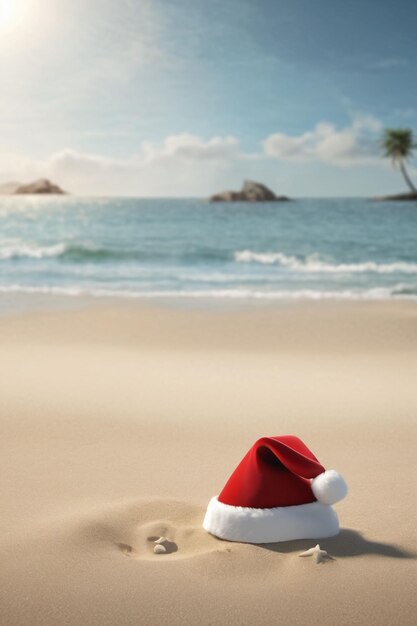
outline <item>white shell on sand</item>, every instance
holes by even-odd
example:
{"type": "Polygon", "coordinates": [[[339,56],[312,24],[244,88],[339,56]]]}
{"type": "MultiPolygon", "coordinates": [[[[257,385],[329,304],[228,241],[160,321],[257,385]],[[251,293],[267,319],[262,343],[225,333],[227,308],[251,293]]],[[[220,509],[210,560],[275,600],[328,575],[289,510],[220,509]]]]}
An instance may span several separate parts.
{"type": "Polygon", "coordinates": [[[304,557],[313,556],[313,561],[317,564],[324,562],[327,558],[328,559],[332,558],[328,555],[327,551],[320,549],[320,545],[316,544],[315,548],[311,548],[304,552],[298,555],[301,557],[304,557]]]}
{"type": "Polygon", "coordinates": [[[162,544],[158,544],[154,546],[154,553],[157,554],[161,554],[166,553],[166,548],[162,544]]]}
{"type": "Polygon", "coordinates": [[[153,542],[156,544],[162,544],[166,541],[167,541],[165,537],[161,536],[161,537],[153,542]]]}

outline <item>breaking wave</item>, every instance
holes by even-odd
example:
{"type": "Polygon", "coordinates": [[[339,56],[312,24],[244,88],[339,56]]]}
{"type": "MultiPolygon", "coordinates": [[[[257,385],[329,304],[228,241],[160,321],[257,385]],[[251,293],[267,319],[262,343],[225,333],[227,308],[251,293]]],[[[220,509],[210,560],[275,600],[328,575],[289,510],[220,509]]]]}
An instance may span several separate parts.
{"type": "Polygon", "coordinates": [[[5,260],[23,258],[39,259],[60,256],[65,252],[65,244],[60,243],[47,246],[41,246],[29,244],[9,243],[0,247],[0,259],[5,260]]]}
{"type": "Polygon", "coordinates": [[[3,241],[0,245],[0,261],[27,259],[39,260],[53,258],[74,263],[81,263],[85,262],[96,263],[107,261],[119,262],[128,261],[155,262],[175,260],[189,262],[226,262],[231,260],[231,256],[227,252],[209,248],[200,248],[180,252],[174,255],[169,252],[156,249],[141,250],[133,248],[122,249],[101,247],[91,243],[79,244],[73,244],[64,242],[48,245],[42,245],[13,241],[3,241]]]}
{"type": "Polygon", "coordinates": [[[55,258],[59,261],[74,263],[89,263],[135,261],[146,262],[169,260],[192,262],[226,262],[232,259],[239,263],[250,263],[264,265],[275,265],[295,271],[307,273],[348,274],[370,273],[379,274],[417,274],[417,263],[401,261],[386,263],[378,263],[374,261],[367,261],[352,263],[333,263],[325,260],[316,253],[308,255],[304,258],[279,252],[256,252],[249,250],[238,251],[230,256],[224,251],[205,249],[183,251],[176,259],[157,250],[142,251],[133,249],[114,249],[96,246],[89,243],[75,245],[63,242],[49,245],[41,245],[29,243],[6,241],[0,247],[0,261],[27,259],[39,260],[55,258]]]}
{"type": "Polygon", "coordinates": [[[304,260],[294,256],[289,256],[279,252],[273,252],[259,253],[248,250],[243,250],[235,253],[234,257],[236,262],[253,263],[268,265],[276,264],[296,271],[316,273],[322,272],[329,273],[367,273],[390,274],[396,273],[413,274],[417,274],[417,263],[411,263],[399,261],[390,263],[377,263],[373,261],[369,261],[356,263],[344,263],[334,264],[321,260],[319,254],[312,254],[307,256],[304,260]]]}
{"type": "Polygon", "coordinates": [[[7,242],[0,247],[0,260],[27,259],[36,259],[40,260],[54,257],[75,262],[109,260],[125,257],[129,255],[121,251],[114,251],[107,249],[94,246],[89,244],[83,245],[73,245],[66,243],[60,243],[49,245],[40,245],[15,242],[7,242]]]}

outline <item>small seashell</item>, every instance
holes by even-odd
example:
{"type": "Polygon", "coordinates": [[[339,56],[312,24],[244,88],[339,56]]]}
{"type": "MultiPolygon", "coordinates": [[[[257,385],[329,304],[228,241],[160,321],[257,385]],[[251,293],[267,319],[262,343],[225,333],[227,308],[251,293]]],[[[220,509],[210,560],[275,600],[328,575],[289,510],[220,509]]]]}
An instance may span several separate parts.
{"type": "Polygon", "coordinates": [[[316,546],[307,550],[298,556],[303,557],[313,556],[314,563],[319,564],[325,562],[329,559],[329,560],[333,560],[331,556],[326,551],[321,549],[319,544],[316,544],[316,546]]]}
{"type": "Polygon", "coordinates": [[[157,554],[161,554],[166,553],[166,548],[162,544],[158,544],[154,546],[154,553],[157,554]]]}
{"type": "Polygon", "coordinates": [[[165,537],[161,536],[160,538],[153,542],[156,544],[162,544],[166,541],[167,541],[165,537]]]}

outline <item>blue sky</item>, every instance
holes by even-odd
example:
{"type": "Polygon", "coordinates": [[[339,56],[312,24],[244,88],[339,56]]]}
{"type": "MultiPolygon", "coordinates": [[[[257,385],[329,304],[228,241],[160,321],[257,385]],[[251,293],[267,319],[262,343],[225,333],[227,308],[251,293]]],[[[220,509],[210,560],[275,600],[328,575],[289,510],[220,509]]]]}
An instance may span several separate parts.
{"type": "Polygon", "coordinates": [[[279,192],[294,195],[357,195],[402,191],[403,181],[377,154],[377,141],[384,126],[410,126],[417,131],[416,44],[417,3],[411,1],[363,0],[340,1],[314,0],[71,0],[0,0],[0,73],[3,82],[0,98],[0,181],[48,175],[73,192],[140,195],[204,195],[223,188],[239,186],[244,177],[258,178],[279,192]],[[1,3],[8,7],[2,18],[1,3]]]}

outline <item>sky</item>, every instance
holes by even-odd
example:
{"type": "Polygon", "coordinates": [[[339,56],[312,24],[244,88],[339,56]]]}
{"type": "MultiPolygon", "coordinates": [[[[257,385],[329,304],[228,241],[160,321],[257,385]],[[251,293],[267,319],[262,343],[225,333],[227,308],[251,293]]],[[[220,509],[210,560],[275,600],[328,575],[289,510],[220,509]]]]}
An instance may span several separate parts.
{"type": "MultiPolygon", "coordinates": [[[[383,127],[411,127],[417,134],[417,37],[417,3],[413,0],[220,0],[0,0],[0,181],[27,182],[38,177],[48,177],[73,193],[90,195],[205,196],[226,188],[239,188],[246,177],[265,183],[277,193],[293,196],[359,196],[405,191],[402,175],[380,156],[379,141],[383,127]]],[[[412,175],[417,181],[417,160],[408,164],[412,175]]]]}

